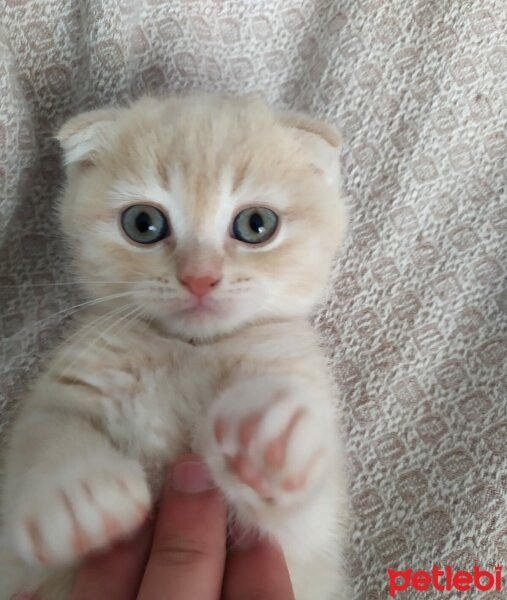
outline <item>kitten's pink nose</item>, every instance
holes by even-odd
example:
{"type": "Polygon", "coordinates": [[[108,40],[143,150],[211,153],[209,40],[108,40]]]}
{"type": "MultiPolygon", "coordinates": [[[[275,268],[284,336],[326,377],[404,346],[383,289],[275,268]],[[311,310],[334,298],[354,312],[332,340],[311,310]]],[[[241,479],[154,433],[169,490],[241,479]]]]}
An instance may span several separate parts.
{"type": "Polygon", "coordinates": [[[205,296],[209,291],[219,283],[220,279],[212,276],[206,276],[196,277],[188,275],[181,278],[180,280],[183,285],[188,288],[190,292],[196,296],[201,297],[205,296]]]}

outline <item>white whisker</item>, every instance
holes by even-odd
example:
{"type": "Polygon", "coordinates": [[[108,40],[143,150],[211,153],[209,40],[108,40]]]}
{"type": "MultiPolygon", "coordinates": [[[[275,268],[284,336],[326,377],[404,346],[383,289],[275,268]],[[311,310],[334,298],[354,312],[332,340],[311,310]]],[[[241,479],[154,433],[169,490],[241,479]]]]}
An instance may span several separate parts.
{"type": "Polygon", "coordinates": [[[117,337],[125,335],[128,331],[131,325],[135,323],[139,319],[143,317],[146,312],[145,307],[141,306],[139,311],[130,316],[127,320],[125,326],[115,331],[115,334],[117,337]]]}
{"type": "Polygon", "coordinates": [[[0,289],[12,289],[30,287],[28,288],[37,287],[65,286],[77,286],[89,284],[132,284],[139,283],[135,281],[111,281],[101,280],[99,281],[76,281],[68,282],[34,283],[20,283],[16,285],[0,285],[0,289]]]}
{"type": "MultiPolygon", "coordinates": [[[[66,347],[70,348],[79,344],[86,339],[87,335],[97,327],[106,323],[111,319],[122,313],[125,310],[130,310],[133,305],[134,304],[130,303],[113,309],[87,323],[82,327],[78,329],[66,339],[65,343],[66,347]]],[[[63,355],[60,360],[55,360],[49,371],[53,371],[64,363],[67,356],[63,355]]]]}
{"type": "Polygon", "coordinates": [[[115,320],[103,330],[99,330],[96,336],[91,339],[90,343],[84,345],[78,353],[70,363],[62,367],[62,374],[68,373],[73,369],[76,364],[78,364],[86,353],[96,346],[99,341],[107,334],[125,319],[136,313],[141,307],[135,305],[133,309],[131,304],[120,307],[122,309],[117,311],[112,316],[110,313],[109,317],[120,314],[119,318],[115,320]],[[124,310],[128,310],[125,314],[121,314],[124,310]]]}
{"type": "Polygon", "coordinates": [[[145,290],[132,291],[122,292],[86,301],[79,304],[68,307],[32,323],[28,326],[23,327],[10,336],[7,337],[12,338],[24,333],[32,331],[35,327],[40,325],[57,317],[65,318],[65,317],[73,314],[87,307],[91,307],[105,302],[114,300],[142,292],[145,290]]]}

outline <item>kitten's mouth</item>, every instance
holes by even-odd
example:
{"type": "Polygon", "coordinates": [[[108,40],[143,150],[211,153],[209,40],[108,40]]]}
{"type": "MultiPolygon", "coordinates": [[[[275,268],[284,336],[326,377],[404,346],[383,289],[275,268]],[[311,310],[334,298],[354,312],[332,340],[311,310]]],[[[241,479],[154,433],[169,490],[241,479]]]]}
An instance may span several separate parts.
{"type": "Polygon", "coordinates": [[[195,318],[203,318],[209,316],[219,317],[224,315],[224,309],[221,303],[218,302],[209,298],[200,298],[194,300],[185,308],[180,311],[181,316],[195,318]]]}

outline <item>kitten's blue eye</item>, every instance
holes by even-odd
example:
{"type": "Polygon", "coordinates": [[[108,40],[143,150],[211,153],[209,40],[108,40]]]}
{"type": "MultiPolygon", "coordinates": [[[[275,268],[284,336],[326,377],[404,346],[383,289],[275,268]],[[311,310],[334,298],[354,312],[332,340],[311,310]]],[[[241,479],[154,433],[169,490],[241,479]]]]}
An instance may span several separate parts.
{"type": "Polygon", "coordinates": [[[126,235],[135,242],[143,244],[153,244],[169,236],[170,232],[168,220],[162,212],[153,206],[140,204],[128,207],[123,213],[121,217],[121,225],[126,235]]]}
{"type": "Polygon", "coordinates": [[[272,210],[265,207],[251,207],[243,210],[235,217],[232,228],[232,234],[235,239],[250,244],[258,244],[267,241],[273,236],[277,229],[278,223],[278,215],[272,210]]]}

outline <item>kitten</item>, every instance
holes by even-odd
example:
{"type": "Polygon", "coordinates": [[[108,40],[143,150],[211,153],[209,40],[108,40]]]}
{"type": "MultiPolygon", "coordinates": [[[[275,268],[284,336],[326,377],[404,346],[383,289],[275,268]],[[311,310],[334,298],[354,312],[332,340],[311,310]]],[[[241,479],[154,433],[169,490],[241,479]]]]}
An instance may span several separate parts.
{"type": "Polygon", "coordinates": [[[297,600],[348,599],[343,564],[347,503],[342,451],[336,427],[334,388],[315,334],[306,320],[325,289],[333,257],[343,236],[346,221],[340,197],[339,156],[340,137],[332,127],[299,114],[276,112],[257,99],[193,95],[161,99],[145,98],[130,107],[92,111],[71,119],[59,133],[69,181],[58,210],[63,228],[71,244],[77,277],[92,302],[74,334],[58,349],[29,394],[14,428],[7,455],[3,505],[4,528],[0,572],[0,600],[6,600],[12,593],[40,588],[42,600],[68,599],[73,574],[82,556],[134,532],[159,492],[166,465],[189,448],[200,453],[231,507],[231,517],[276,538],[285,552],[297,600]]]}

